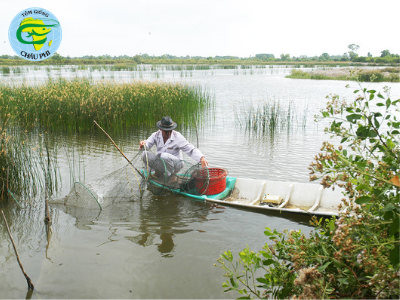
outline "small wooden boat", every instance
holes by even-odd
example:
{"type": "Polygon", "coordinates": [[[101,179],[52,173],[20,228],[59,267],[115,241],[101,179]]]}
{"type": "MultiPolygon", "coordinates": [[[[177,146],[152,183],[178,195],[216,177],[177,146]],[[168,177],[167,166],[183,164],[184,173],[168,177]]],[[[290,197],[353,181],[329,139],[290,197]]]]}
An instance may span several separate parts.
{"type": "Polygon", "coordinates": [[[298,213],[313,215],[330,216],[339,214],[339,205],[344,197],[342,193],[343,189],[336,187],[335,190],[330,189],[326,189],[321,185],[310,183],[283,182],[275,181],[238,178],[226,176],[226,188],[220,193],[213,195],[196,195],[188,193],[180,189],[163,186],[152,180],[149,181],[174,193],[190,197],[196,199],[226,205],[263,210],[272,210],[285,212],[298,213]]]}

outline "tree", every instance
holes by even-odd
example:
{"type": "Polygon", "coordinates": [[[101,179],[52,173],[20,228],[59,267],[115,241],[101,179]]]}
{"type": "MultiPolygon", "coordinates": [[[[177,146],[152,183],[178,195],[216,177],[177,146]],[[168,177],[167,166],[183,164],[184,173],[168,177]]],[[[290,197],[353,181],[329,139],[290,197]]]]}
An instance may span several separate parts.
{"type": "Polygon", "coordinates": [[[280,56],[281,60],[286,61],[286,60],[290,60],[290,55],[288,54],[281,54],[280,56]]]}
{"type": "Polygon", "coordinates": [[[383,50],[381,53],[381,57],[383,57],[390,56],[390,54],[389,50],[383,50]]]}
{"type": "Polygon", "coordinates": [[[330,57],[328,53],[323,53],[319,58],[321,59],[319,60],[324,60],[325,61],[330,59],[330,57]]]}
{"type": "Polygon", "coordinates": [[[355,44],[352,44],[348,45],[348,48],[352,51],[356,52],[360,47],[360,46],[355,44]]]}
{"type": "Polygon", "coordinates": [[[140,64],[144,62],[144,59],[139,55],[135,55],[133,59],[137,64],[140,64]]]}
{"type": "Polygon", "coordinates": [[[59,62],[64,58],[59,54],[56,52],[55,52],[51,58],[51,59],[56,61],[59,62]]]}
{"type": "Polygon", "coordinates": [[[275,58],[273,54],[256,54],[255,57],[260,60],[266,60],[273,59],[275,58]]]}
{"type": "Polygon", "coordinates": [[[350,44],[349,46],[348,44],[348,49],[350,50],[349,52],[350,60],[353,60],[358,57],[358,54],[356,52],[360,47],[358,45],[354,44],[350,44]]]}
{"type": "Polygon", "coordinates": [[[346,51],[342,56],[340,60],[343,61],[348,61],[350,59],[348,54],[346,51]]]}

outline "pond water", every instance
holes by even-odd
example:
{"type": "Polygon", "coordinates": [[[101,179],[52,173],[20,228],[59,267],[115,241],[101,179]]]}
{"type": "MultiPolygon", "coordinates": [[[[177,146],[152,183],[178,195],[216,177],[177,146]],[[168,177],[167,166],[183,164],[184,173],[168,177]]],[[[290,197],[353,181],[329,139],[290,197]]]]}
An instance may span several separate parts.
{"type": "MultiPolygon", "coordinates": [[[[236,254],[248,245],[254,251],[260,250],[268,240],[263,234],[265,227],[310,232],[309,217],[277,212],[259,212],[231,207],[222,207],[171,194],[156,196],[147,191],[141,200],[124,201],[102,210],[63,206],[59,200],[70,192],[72,182],[89,183],[103,178],[127,164],[102,132],[89,134],[69,134],[57,136],[58,156],[62,185],[50,204],[52,223],[50,232],[46,233],[43,201],[37,200],[32,207],[20,209],[13,203],[3,207],[24,268],[35,286],[34,293],[27,292],[27,284],[17,263],[4,223],[0,221],[0,298],[121,298],[197,298],[236,298],[237,294],[223,294],[222,284],[225,280],[222,270],[214,266],[220,254],[229,249],[236,254]]],[[[324,141],[330,138],[322,132],[326,124],[315,124],[313,116],[326,105],[326,96],[332,93],[353,100],[353,89],[344,86],[357,87],[355,82],[297,80],[284,78],[291,71],[291,67],[255,67],[240,69],[175,70],[160,66],[156,68],[145,67],[131,71],[94,70],[66,67],[26,68],[25,72],[2,76],[4,81],[26,80],[32,84],[55,77],[88,77],[94,80],[111,79],[118,81],[141,80],[154,80],[175,81],[201,85],[215,96],[215,107],[201,120],[199,128],[199,147],[206,156],[211,166],[225,167],[231,176],[282,181],[309,182],[308,167],[324,141]],[[291,129],[263,135],[252,133],[239,124],[240,114],[246,107],[268,101],[277,101],[282,105],[294,104],[297,114],[307,121],[304,126],[294,123],[291,129]]],[[[115,134],[113,138],[128,157],[133,157],[137,151],[139,141],[146,138],[157,129],[153,127],[115,134]]],[[[364,86],[380,90],[386,85],[390,86],[393,100],[400,97],[400,83],[377,83],[364,86]]],[[[192,143],[196,144],[196,134],[193,126],[180,130],[192,143]]]]}

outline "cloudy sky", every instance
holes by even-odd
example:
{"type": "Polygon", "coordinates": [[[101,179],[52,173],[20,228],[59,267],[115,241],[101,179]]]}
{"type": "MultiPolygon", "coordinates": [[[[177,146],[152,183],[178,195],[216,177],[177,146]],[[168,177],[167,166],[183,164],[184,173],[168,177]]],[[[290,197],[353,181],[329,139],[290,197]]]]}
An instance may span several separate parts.
{"type": "Polygon", "coordinates": [[[133,55],[146,53],[150,55],[205,56],[229,55],[247,57],[260,53],[274,54],[276,58],[283,54],[294,56],[305,55],[309,56],[320,55],[325,52],[331,55],[341,55],[348,50],[349,43],[361,46],[357,53],[365,57],[369,51],[373,56],[380,56],[381,52],[386,49],[395,54],[400,54],[399,21],[400,0],[224,0],[72,0],[60,1],[20,0],[16,1],[0,0],[0,55],[4,54],[15,55],[8,41],[8,32],[11,21],[22,10],[32,7],[41,7],[53,13],[60,22],[62,30],[62,42],[57,52],[64,56],[103,55],[133,55]]]}

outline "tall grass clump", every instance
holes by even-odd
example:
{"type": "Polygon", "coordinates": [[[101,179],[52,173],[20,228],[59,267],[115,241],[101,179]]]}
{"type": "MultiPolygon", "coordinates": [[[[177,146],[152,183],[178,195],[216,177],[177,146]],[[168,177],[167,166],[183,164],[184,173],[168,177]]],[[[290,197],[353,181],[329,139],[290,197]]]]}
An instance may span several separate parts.
{"type": "Polygon", "coordinates": [[[50,157],[53,157],[43,137],[34,132],[28,137],[25,131],[14,124],[10,115],[7,115],[0,120],[0,200],[5,199],[14,199],[20,206],[19,197],[29,198],[34,197],[46,189],[50,194],[57,189],[57,172],[56,162],[50,157]]]}
{"type": "Polygon", "coordinates": [[[177,83],[136,81],[127,83],[118,83],[114,81],[100,81],[96,83],[87,79],[78,78],[71,80],[59,79],[49,81],[40,85],[31,86],[24,84],[13,86],[4,84],[0,85],[0,106],[2,110],[0,114],[11,113],[22,126],[38,126],[51,129],[72,130],[89,130],[93,128],[93,119],[107,128],[123,128],[131,126],[154,125],[155,121],[168,114],[173,115],[174,119],[189,120],[193,114],[209,106],[211,102],[211,95],[199,86],[185,85],[177,83]]]}
{"type": "Polygon", "coordinates": [[[257,134],[267,134],[272,136],[275,132],[285,130],[290,131],[296,128],[305,128],[307,121],[307,106],[303,110],[297,106],[291,101],[286,105],[276,100],[263,102],[257,105],[252,104],[244,106],[242,109],[236,109],[235,114],[238,119],[240,126],[245,127],[245,129],[253,132],[257,134]]]}
{"type": "Polygon", "coordinates": [[[11,72],[11,71],[10,67],[6,66],[2,66],[0,69],[3,74],[10,74],[11,72]]]}

